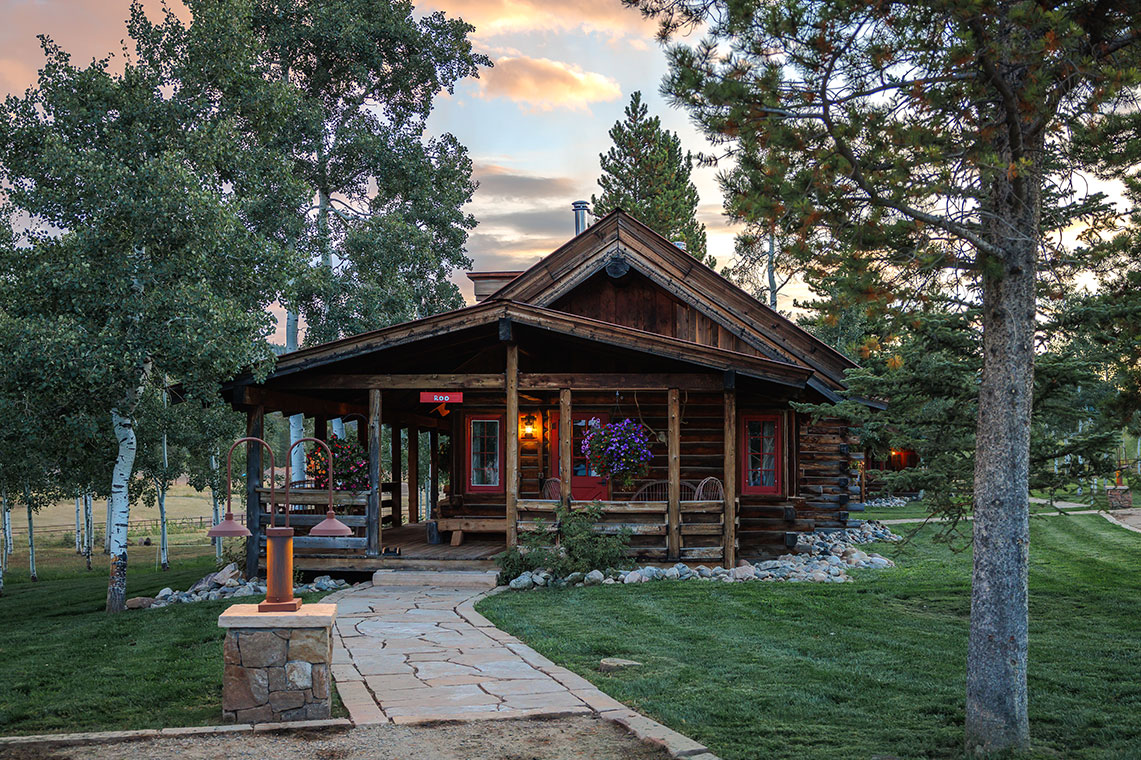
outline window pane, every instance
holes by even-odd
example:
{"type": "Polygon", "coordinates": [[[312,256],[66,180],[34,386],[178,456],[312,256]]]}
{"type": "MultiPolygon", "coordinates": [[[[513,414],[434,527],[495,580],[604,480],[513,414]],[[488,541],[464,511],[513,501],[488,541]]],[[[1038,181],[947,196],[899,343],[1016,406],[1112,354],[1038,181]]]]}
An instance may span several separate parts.
{"type": "Polygon", "coordinates": [[[746,461],[745,484],[750,487],[773,488],[777,487],[777,463],[778,439],[777,434],[778,422],[770,419],[751,419],[745,421],[745,453],[746,461]]]}
{"type": "Polygon", "coordinates": [[[471,486],[496,486],[500,483],[499,474],[499,422],[495,420],[471,420],[471,486]]]}

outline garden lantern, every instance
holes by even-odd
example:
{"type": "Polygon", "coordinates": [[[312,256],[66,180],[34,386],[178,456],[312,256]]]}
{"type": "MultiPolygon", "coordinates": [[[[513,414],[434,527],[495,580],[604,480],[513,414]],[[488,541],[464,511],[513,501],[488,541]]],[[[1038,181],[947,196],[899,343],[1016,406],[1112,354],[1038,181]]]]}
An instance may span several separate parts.
{"type": "MultiPolygon", "coordinates": [[[[273,461],[273,451],[263,439],[248,437],[236,440],[227,453],[227,482],[226,513],[224,519],[207,532],[208,537],[217,538],[250,537],[251,533],[246,527],[235,520],[232,511],[232,452],[238,445],[244,442],[255,442],[265,447],[268,450],[272,469],[273,461]]],[[[273,485],[271,480],[271,490],[273,485]]]]}
{"type": "Polygon", "coordinates": [[[528,413],[523,418],[523,439],[528,440],[533,440],[535,437],[535,426],[536,418],[534,414],[528,413]]]}

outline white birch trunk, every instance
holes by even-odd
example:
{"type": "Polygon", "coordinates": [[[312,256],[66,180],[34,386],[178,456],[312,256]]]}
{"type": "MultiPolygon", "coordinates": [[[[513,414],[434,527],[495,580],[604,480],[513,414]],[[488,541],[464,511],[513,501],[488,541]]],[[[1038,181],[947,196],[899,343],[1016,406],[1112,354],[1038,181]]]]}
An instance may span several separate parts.
{"type": "Polygon", "coordinates": [[[166,483],[162,480],[156,480],[157,496],[159,513],[160,533],[160,546],[159,548],[161,569],[165,570],[169,569],[167,520],[165,507],[166,483]]]}
{"type": "Polygon", "coordinates": [[[775,237],[774,233],[770,230],[768,243],[767,270],[769,297],[770,307],[776,311],[777,305],[777,293],[778,289],[776,279],[776,268],[775,237]]]}
{"type": "Polygon", "coordinates": [[[91,560],[93,551],[93,495],[89,492],[84,494],[84,553],[86,568],[89,572],[92,568],[91,560]]]}
{"type": "Polygon", "coordinates": [[[110,497],[106,502],[106,513],[104,537],[104,546],[103,553],[109,556],[111,545],[112,506],[110,497]]]}
{"type": "Polygon", "coordinates": [[[11,521],[10,504],[8,503],[6,487],[0,493],[0,507],[2,507],[3,541],[5,551],[4,556],[4,569],[7,569],[7,558],[13,551],[13,542],[11,526],[11,521]]]}
{"type": "Polygon", "coordinates": [[[75,554],[81,554],[82,550],[82,540],[81,535],[82,531],[81,512],[81,503],[80,496],[77,494],[75,498],[75,519],[74,542],[75,554]]]}
{"type": "Polygon", "coordinates": [[[34,534],[34,521],[32,503],[31,490],[29,484],[25,483],[24,488],[27,513],[27,522],[29,557],[29,570],[30,580],[34,582],[38,580],[36,565],[35,545],[34,534]]]}
{"type": "Polygon", "coordinates": [[[120,612],[126,609],[127,536],[129,516],[129,503],[128,486],[133,470],[137,449],[137,443],[133,418],[121,415],[117,407],[111,410],[113,427],[118,443],[118,454],[113,468],[111,488],[108,505],[111,518],[109,535],[110,551],[110,575],[106,603],[106,612],[120,612]]]}
{"type": "MultiPolygon", "coordinates": [[[[212,524],[216,526],[221,522],[219,493],[216,486],[218,471],[218,463],[216,455],[211,455],[210,460],[210,466],[212,474],[210,481],[210,485],[212,505],[212,524]]],[[[222,557],[222,539],[216,536],[213,540],[215,548],[216,560],[220,561],[222,557]]]]}

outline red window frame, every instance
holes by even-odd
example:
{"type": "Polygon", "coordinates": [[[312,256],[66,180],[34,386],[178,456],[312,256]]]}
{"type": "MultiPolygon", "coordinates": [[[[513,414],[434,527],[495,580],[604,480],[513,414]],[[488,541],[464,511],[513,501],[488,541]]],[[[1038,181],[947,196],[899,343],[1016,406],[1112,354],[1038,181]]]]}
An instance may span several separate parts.
{"type": "Polygon", "coordinates": [[[468,414],[465,419],[465,457],[464,468],[466,493],[504,493],[507,474],[504,472],[505,464],[505,414],[468,414]],[[499,482],[495,485],[472,485],[472,434],[473,422],[480,421],[493,421],[499,424],[498,446],[499,482]]]}
{"type": "Polygon", "coordinates": [[[743,414],[740,420],[740,486],[742,494],[778,495],[783,493],[783,462],[784,444],[782,415],[771,413],[767,414],[743,414]],[[749,484],[748,422],[774,422],[774,484],[770,486],[749,484]]]}

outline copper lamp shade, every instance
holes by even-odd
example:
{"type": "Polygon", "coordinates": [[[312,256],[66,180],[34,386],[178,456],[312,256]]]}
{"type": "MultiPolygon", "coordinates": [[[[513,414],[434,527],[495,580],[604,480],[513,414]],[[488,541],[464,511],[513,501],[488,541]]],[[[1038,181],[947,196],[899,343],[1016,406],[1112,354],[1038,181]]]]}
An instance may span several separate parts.
{"type": "Polygon", "coordinates": [[[212,538],[216,537],[223,538],[250,537],[252,534],[246,527],[235,520],[232,512],[227,511],[224,520],[215,525],[207,532],[207,536],[212,538]]]}
{"type": "Polygon", "coordinates": [[[309,532],[310,536],[335,537],[346,537],[352,535],[352,529],[343,523],[336,519],[335,514],[331,508],[326,514],[326,519],[311,528],[309,532]]]}

